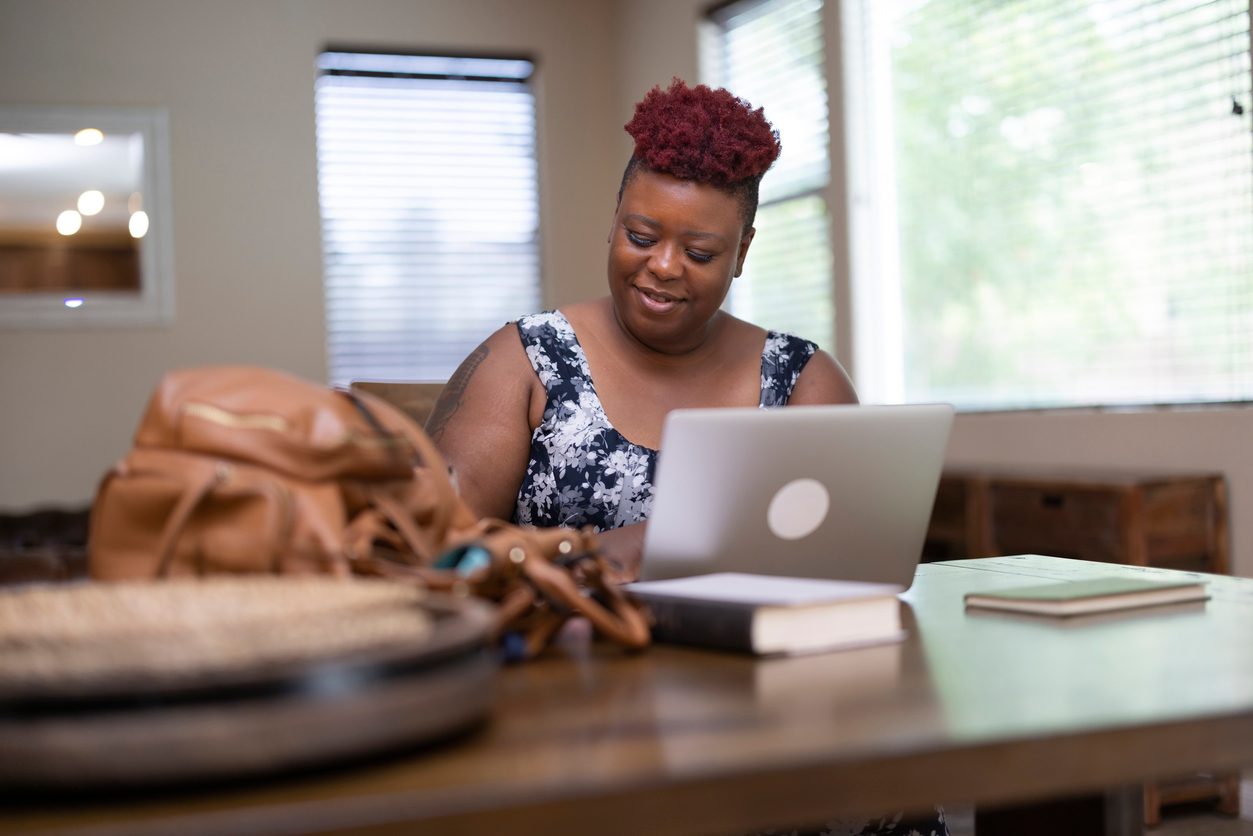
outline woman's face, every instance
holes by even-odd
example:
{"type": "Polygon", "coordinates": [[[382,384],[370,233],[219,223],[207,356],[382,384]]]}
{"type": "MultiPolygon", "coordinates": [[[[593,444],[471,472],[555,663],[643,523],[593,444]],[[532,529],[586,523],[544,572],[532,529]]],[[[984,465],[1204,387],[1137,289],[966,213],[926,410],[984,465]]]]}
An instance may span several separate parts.
{"type": "Polygon", "coordinates": [[[617,318],[630,335],[650,348],[666,353],[681,353],[698,347],[703,340],[729,289],[732,279],[740,274],[753,232],[745,233],[738,199],[709,185],[679,179],[640,168],[626,186],[616,211],[610,235],[608,278],[617,318]]]}

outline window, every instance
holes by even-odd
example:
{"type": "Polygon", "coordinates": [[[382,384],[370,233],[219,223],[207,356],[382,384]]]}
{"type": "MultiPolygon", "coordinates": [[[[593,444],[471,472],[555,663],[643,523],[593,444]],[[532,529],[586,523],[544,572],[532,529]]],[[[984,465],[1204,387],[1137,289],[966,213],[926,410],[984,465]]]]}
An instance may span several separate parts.
{"type": "Polygon", "coordinates": [[[322,220],[329,360],[331,381],[340,385],[355,379],[446,380],[462,359],[494,329],[539,306],[538,206],[534,95],[528,83],[534,67],[530,61],[327,51],[320,56],[316,93],[318,168],[322,220]]]}
{"type": "Polygon", "coordinates": [[[704,45],[705,77],[764,110],[782,137],[782,154],[762,181],[755,236],[742,276],[733,283],[727,306],[733,313],[767,328],[791,332],[834,350],[834,313],[829,219],[825,192],[829,178],[827,93],[824,66],[821,0],[744,0],[713,9],[704,45]]]}
{"type": "Polygon", "coordinates": [[[1250,130],[1250,53],[1248,3],[1232,0],[847,0],[844,30],[853,76],[849,124],[864,131],[850,143],[864,152],[853,163],[854,205],[873,205],[876,233],[852,239],[876,249],[877,274],[859,276],[897,304],[880,307],[883,320],[859,319],[855,326],[876,340],[863,350],[898,358],[896,373],[857,382],[880,400],[947,401],[971,408],[1253,400],[1253,134],[1250,130]]]}

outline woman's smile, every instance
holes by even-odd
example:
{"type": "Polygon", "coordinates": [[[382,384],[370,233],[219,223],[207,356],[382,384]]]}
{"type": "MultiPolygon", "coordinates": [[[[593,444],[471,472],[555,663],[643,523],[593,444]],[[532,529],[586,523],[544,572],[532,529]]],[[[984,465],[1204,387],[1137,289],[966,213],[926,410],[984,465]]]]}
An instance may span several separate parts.
{"type": "Polygon", "coordinates": [[[660,291],[638,285],[634,285],[642,305],[647,311],[659,315],[664,315],[675,311],[683,304],[684,300],[670,293],[660,291]]]}

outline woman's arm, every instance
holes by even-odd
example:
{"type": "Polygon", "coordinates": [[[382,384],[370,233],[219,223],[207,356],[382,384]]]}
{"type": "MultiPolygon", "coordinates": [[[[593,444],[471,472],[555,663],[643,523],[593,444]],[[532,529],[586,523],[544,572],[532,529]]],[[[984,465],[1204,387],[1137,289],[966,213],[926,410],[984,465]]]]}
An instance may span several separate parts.
{"type": "Polygon", "coordinates": [[[840,404],[858,404],[858,397],[851,381],[845,371],[830,354],[819,349],[803,368],[788,401],[789,405],[840,404]]]}
{"type": "Polygon", "coordinates": [[[513,514],[518,492],[528,464],[531,429],[529,417],[533,387],[539,386],[512,322],[495,332],[467,357],[446,384],[426,424],[426,430],[450,466],[462,497],[477,515],[509,520],[513,514]]]}
{"type": "MultiPolygon", "coordinates": [[[[453,470],[461,495],[475,514],[509,520],[514,512],[517,494],[529,460],[531,429],[530,419],[532,391],[538,382],[523,349],[515,327],[511,324],[497,331],[469,355],[447,382],[428,420],[425,428],[453,470]]],[[[613,573],[610,580],[619,583],[638,578],[646,522],[598,533],[597,542],[613,573]]]]}

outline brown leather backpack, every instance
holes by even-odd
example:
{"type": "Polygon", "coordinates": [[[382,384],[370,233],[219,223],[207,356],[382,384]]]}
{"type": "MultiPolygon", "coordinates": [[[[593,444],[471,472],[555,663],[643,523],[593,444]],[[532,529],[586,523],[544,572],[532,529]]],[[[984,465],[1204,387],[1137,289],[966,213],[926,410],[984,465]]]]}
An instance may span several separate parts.
{"type": "Polygon", "coordinates": [[[571,615],[584,614],[604,636],[633,649],[649,644],[648,627],[642,611],[609,582],[590,530],[522,528],[499,520],[478,520],[457,494],[443,461],[425,433],[395,407],[366,393],[332,390],[278,371],[251,367],[208,367],[172,372],[163,378],[149,402],[129,454],[104,477],[91,512],[90,567],[94,579],[115,580],[232,573],[325,574],[379,574],[412,579],[436,590],[478,595],[498,603],[498,633],[521,639],[519,656],[536,654],[571,615]]]}

